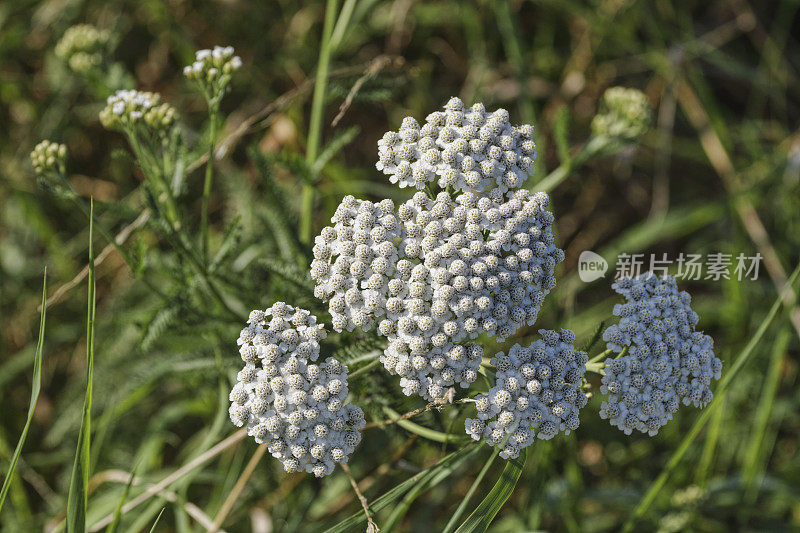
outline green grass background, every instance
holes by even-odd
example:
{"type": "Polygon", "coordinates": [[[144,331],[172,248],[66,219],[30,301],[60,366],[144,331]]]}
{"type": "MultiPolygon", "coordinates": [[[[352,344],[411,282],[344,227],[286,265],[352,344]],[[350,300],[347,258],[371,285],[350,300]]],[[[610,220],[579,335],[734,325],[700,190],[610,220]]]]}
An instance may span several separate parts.
{"type": "MultiPolygon", "coordinates": [[[[86,201],[93,196],[99,223],[117,236],[147,208],[141,194],[142,173],[126,155],[123,136],[104,131],[96,117],[112,85],[157,91],[179,109],[192,160],[203,153],[205,103],[179,73],[198,47],[232,44],[245,62],[223,104],[222,138],[233,140],[217,163],[211,204],[211,250],[223,252],[212,280],[233,310],[227,312],[152,221],[134,229],[122,245],[142,267],[136,275],[94,228],[96,311],[88,489],[89,526],[229,436],[234,429],[227,419],[227,393],[240,363],[234,344],[243,311],[284,299],[325,316],[325,307],[311,297],[303,270],[295,264],[307,254],[296,238],[303,222],[317,234],[343,196],[408,198],[374,169],[377,139],[409,114],[421,119],[453,96],[509,109],[513,121],[534,123],[539,154],[532,186],[581,151],[603,90],[616,84],[642,89],[654,108],[654,127],[637,145],[572,167],[551,194],[559,242],[567,256],[535,328],[526,328],[506,344],[529,341],[537,328],[571,327],[585,343],[617,302],[607,280],[584,285],[576,276],[577,257],[582,250],[595,250],[611,260],[617,253],[761,253],[775,259],[756,281],[693,281],[680,284],[692,293],[701,328],[713,336],[725,373],[742,364],[707,411],[686,408],[656,437],[626,436],[597,417],[600,398],[590,400],[577,433],[532,446],[516,488],[491,525],[490,531],[616,531],[626,523],[640,531],[790,531],[800,529],[800,395],[797,389],[800,333],[790,320],[797,304],[772,306],[800,257],[800,65],[798,2],[640,0],[552,1],[347,0],[326,2],[338,9],[331,36],[329,77],[318,117],[311,113],[315,74],[321,53],[325,2],[21,0],[5,0],[0,5],[0,468],[5,473],[26,422],[38,338],[43,270],[47,267],[49,307],[43,344],[40,395],[0,520],[4,532],[63,529],[86,391],[87,295],[88,219],[71,203],[38,188],[27,155],[41,138],[68,144],[70,184],[86,201]],[[66,28],[83,21],[111,31],[106,79],[85,79],[67,70],[52,50],[66,28]],[[314,216],[302,218],[303,188],[312,192],[314,216]],[[352,105],[331,125],[354,86],[352,105]],[[310,123],[319,126],[319,140],[309,143],[310,123]]],[[[361,510],[341,469],[325,480],[287,474],[266,454],[221,524],[226,531],[319,531],[361,510]]],[[[156,531],[202,531],[203,516],[215,519],[258,447],[250,439],[228,449],[120,518],[118,531],[148,531],[161,511],[156,531]]],[[[350,466],[370,502],[461,446],[434,442],[394,425],[367,432],[350,466]]],[[[405,532],[444,529],[492,453],[484,447],[376,514],[376,522],[405,532]]],[[[396,381],[374,366],[350,381],[354,397],[372,419],[386,418],[385,408],[401,413],[423,405],[400,395],[396,381]]],[[[197,239],[203,171],[187,172],[182,205],[186,238],[197,239]]],[[[333,336],[328,349],[358,368],[375,355],[371,337],[333,336]]],[[[413,421],[437,431],[461,435],[463,408],[424,413],[413,421]]],[[[465,507],[471,513],[501,476],[504,461],[496,460],[465,507]]]]}

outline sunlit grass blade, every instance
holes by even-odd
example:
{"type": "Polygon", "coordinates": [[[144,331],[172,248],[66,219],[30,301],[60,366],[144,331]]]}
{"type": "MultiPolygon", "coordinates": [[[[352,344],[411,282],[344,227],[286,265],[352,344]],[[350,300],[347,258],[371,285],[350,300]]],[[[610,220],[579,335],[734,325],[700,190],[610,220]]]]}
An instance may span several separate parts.
{"type": "MultiPolygon", "coordinates": [[[[407,480],[401,483],[370,503],[370,509],[374,514],[395,502],[419,483],[425,483],[431,488],[445,479],[466,460],[479,450],[478,446],[471,444],[461,448],[445,457],[431,467],[416,474],[407,480]]],[[[325,533],[342,533],[358,530],[367,519],[362,510],[325,531],[325,533]]]]}
{"type": "Polygon", "coordinates": [[[481,502],[456,531],[458,533],[486,532],[494,518],[513,492],[520,477],[525,464],[527,453],[527,449],[522,449],[518,458],[508,460],[500,478],[481,502]]]}
{"type": "Polygon", "coordinates": [[[166,508],[162,508],[155,520],[150,530],[150,533],[154,532],[156,527],[159,522],[162,515],[165,509],[166,508]]]}
{"type": "MultiPolygon", "coordinates": [[[[89,259],[87,318],[87,331],[86,340],[87,358],[86,387],[82,418],[68,496],[67,516],[66,527],[68,533],[85,531],[88,494],[88,482],[91,458],[90,451],[91,423],[91,414],[93,387],[95,304],[95,278],[94,261],[92,240],[93,236],[93,216],[91,216],[89,227],[89,259]]],[[[93,215],[93,203],[91,209],[93,215]]]]}
{"type": "Polygon", "coordinates": [[[11,482],[14,475],[17,463],[21,455],[22,448],[25,442],[31,423],[41,388],[41,371],[43,352],[43,346],[45,329],[46,307],[46,268],[45,270],[43,281],[41,314],[40,315],[40,324],[37,344],[34,356],[34,365],[31,395],[26,422],[10,461],[9,467],[2,486],[0,490],[0,512],[2,510],[5,499],[11,486],[11,482]]]}
{"type": "Polygon", "coordinates": [[[122,513],[121,514],[122,507],[127,499],[136,473],[136,467],[134,467],[132,471],[129,479],[115,509],[113,519],[106,530],[106,533],[114,533],[119,525],[122,513]]]}
{"type": "Polygon", "coordinates": [[[717,386],[714,399],[702,412],[679,446],[673,453],[665,467],[653,483],[624,525],[623,531],[628,532],[633,531],[635,525],[644,515],[650,507],[672,473],[676,468],[696,437],[724,398],[724,393],[742,368],[749,361],[760,342],[781,308],[783,299],[783,290],[794,290],[794,285],[800,273],[800,265],[798,265],[790,277],[786,285],[776,299],[767,315],[762,321],[758,329],[727,372],[717,386]]]}

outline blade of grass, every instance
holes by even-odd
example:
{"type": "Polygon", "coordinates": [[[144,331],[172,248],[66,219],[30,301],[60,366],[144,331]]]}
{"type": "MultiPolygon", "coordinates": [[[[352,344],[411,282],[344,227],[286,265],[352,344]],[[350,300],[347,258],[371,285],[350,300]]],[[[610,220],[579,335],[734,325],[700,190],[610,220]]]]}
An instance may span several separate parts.
{"type": "MultiPolygon", "coordinates": [[[[461,464],[480,448],[476,445],[469,444],[448,455],[429,468],[418,473],[391,489],[375,500],[369,506],[374,514],[390,505],[400,498],[419,483],[430,481],[429,486],[431,487],[445,479],[461,464]]],[[[324,531],[327,533],[342,533],[356,531],[367,520],[362,510],[324,531]]]]}
{"type": "Polygon", "coordinates": [[[761,451],[772,411],[774,407],[781,376],[781,371],[787,354],[787,350],[791,336],[788,330],[784,329],[779,334],[773,348],[767,373],[765,377],[761,395],[751,429],[750,438],[742,467],[742,473],[743,483],[750,501],[754,501],[755,494],[758,489],[756,482],[759,459],[762,455],[761,451]]]}
{"type": "Polygon", "coordinates": [[[716,456],[717,446],[719,442],[721,429],[725,418],[726,394],[720,400],[720,406],[716,410],[710,423],[704,444],[700,459],[695,469],[695,484],[702,487],[706,486],[707,481],[716,456]]]}
{"type": "MultiPolygon", "coordinates": [[[[383,533],[391,533],[396,528],[418,497],[434,484],[440,480],[436,472],[432,472],[421,480],[409,491],[405,495],[401,501],[394,508],[384,525],[383,533]]],[[[449,475],[449,471],[445,471],[446,475],[449,475]]]]}
{"type": "Polygon", "coordinates": [[[456,531],[456,533],[486,532],[494,518],[513,492],[523,470],[527,456],[527,449],[522,449],[518,458],[508,460],[500,478],[481,502],[456,531]]]}
{"type": "Polygon", "coordinates": [[[503,446],[502,444],[494,447],[493,451],[469,489],[456,510],[446,525],[443,531],[445,533],[449,533],[455,529],[456,525],[465,511],[468,504],[483,479],[491,466],[494,462],[503,446]]]}
{"type": "Polygon", "coordinates": [[[121,514],[122,507],[127,499],[134,480],[137,467],[135,465],[131,472],[130,477],[126,485],[115,509],[113,519],[106,530],[106,533],[114,533],[118,526],[121,518],[121,514]]]}
{"type": "Polygon", "coordinates": [[[93,386],[95,301],[95,276],[92,237],[93,237],[93,202],[90,207],[89,236],[89,262],[87,312],[87,329],[86,342],[87,358],[86,389],[80,430],[68,496],[67,517],[66,527],[68,533],[85,531],[88,493],[88,482],[91,456],[90,451],[91,423],[91,414],[93,386]]]}
{"type": "MultiPolygon", "coordinates": [[[[306,150],[306,162],[309,167],[314,167],[320,149],[323,111],[330,60],[332,54],[331,38],[338,9],[338,0],[327,0],[326,5],[322,39],[313,97],[308,139],[306,150]]],[[[312,224],[315,189],[311,183],[304,183],[302,191],[302,214],[300,222],[300,241],[305,244],[310,244],[312,236],[312,224]]]]}
{"type": "Polygon", "coordinates": [[[733,379],[749,360],[765,334],[768,328],[775,318],[785,299],[784,292],[792,290],[800,272],[800,265],[798,265],[783,288],[756,332],[736,359],[732,366],[719,383],[713,400],[700,415],[677,449],[673,453],[663,470],[649,488],[623,527],[623,532],[633,531],[636,524],[644,515],[650,507],[670,476],[681,460],[710,417],[721,403],[725,392],[733,379]]]}
{"type": "Polygon", "coordinates": [[[162,515],[165,509],[166,508],[162,508],[155,520],[150,530],[150,533],[154,532],[156,527],[159,522],[162,515]]]}
{"type": "Polygon", "coordinates": [[[42,305],[40,315],[40,322],[38,338],[36,349],[34,355],[34,365],[31,395],[26,422],[10,461],[9,467],[4,480],[0,494],[0,511],[2,511],[3,505],[9,490],[11,486],[11,482],[15,472],[17,464],[29,430],[41,388],[41,372],[45,326],[46,310],[46,278],[47,274],[45,269],[43,280],[43,288],[42,305]]]}

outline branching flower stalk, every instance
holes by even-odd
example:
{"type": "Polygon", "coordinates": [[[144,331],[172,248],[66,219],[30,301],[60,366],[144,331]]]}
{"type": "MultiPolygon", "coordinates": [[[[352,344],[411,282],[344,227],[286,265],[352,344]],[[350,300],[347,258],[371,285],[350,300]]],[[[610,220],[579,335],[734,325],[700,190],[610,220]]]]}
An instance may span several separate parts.
{"type": "Polygon", "coordinates": [[[120,90],[107,98],[106,106],[99,114],[100,121],[106,129],[118,131],[125,135],[146,177],[145,185],[155,200],[166,208],[166,217],[174,230],[182,228],[176,201],[176,193],[170,181],[175,171],[182,169],[182,136],[176,126],[177,112],[170,104],[163,102],[160,95],[156,93],[131,90],[120,90]]]}
{"type": "Polygon", "coordinates": [[[575,156],[561,162],[557,168],[536,184],[536,189],[546,192],[550,192],[567,178],[570,174],[595,157],[615,154],[632,145],[648,131],[651,121],[651,108],[644,93],[635,89],[619,87],[612,87],[605,92],[602,99],[600,112],[595,116],[591,124],[592,135],[575,156]]]}
{"type": "Polygon", "coordinates": [[[194,62],[184,68],[184,76],[198,84],[205,97],[209,112],[208,151],[202,195],[201,218],[201,251],[204,268],[207,268],[208,258],[208,242],[209,238],[208,219],[209,202],[213,178],[220,104],[223,97],[229,89],[232,74],[241,67],[242,63],[240,57],[234,55],[234,48],[216,46],[212,49],[197,50],[194,62]]]}

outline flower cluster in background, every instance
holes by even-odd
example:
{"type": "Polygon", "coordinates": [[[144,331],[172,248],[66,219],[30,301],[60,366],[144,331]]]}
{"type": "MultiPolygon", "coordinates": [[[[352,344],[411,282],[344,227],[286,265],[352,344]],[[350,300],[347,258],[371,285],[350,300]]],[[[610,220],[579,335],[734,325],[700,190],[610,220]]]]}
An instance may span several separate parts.
{"type": "Polygon", "coordinates": [[[690,308],[691,298],[687,292],[678,290],[675,279],[667,275],[659,277],[647,273],[637,277],[619,279],[612,287],[627,300],[625,304],[616,304],[613,314],[620,317],[619,323],[608,328],[602,335],[609,348],[620,355],[605,360],[605,374],[602,379],[601,393],[608,394],[608,400],[602,403],[600,415],[628,435],[635,429],[652,436],[669,421],[682,403],[703,407],[714,398],[709,386],[712,379],[719,379],[723,363],[714,355],[712,338],[694,330],[699,316],[690,308]]]}
{"type": "Polygon", "coordinates": [[[55,51],[56,55],[68,65],[70,69],[80,74],[86,74],[100,66],[103,60],[105,48],[109,39],[109,33],[105,30],[100,30],[89,24],[80,24],[68,28],[56,46],[55,51]]]}
{"type": "Polygon", "coordinates": [[[156,93],[133,90],[119,90],[113,95],[108,97],[105,108],[100,112],[99,118],[105,129],[120,130],[128,132],[133,131],[138,125],[142,125],[159,134],[164,134],[174,125],[177,115],[175,108],[169,104],[161,101],[161,96],[156,93]]]}
{"type": "Polygon", "coordinates": [[[587,396],[581,389],[587,361],[587,353],[574,349],[575,335],[571,330],[562,329],[562,331],[538,330],[542,338],[525,348],[516,343],[507,354],[500,352],[491,361],[497,370],[495,384],[487,394],[480,394],[474,399],[478,418],[468,418],[465,422],[466,433],[476,440],[483,440],[491,446],[503,446],[500,455],[504,458],[516,458],[521,449],[531,445],[536,438],[548,440],[560,432],[567,434],[580,426],[579,411],[587,404],[587,396]]]}
{"type": "Polygon", "coordinates": [[[592,132],[597,136],[611,137],[626,140],[633,140],[641,136],[649,129],[651,120],[651,110],[650,105],[644,93],[636,89],[621,87],[613,87],[605,91],[602,98],[599,112],[593,119],[591,124],[592,132]]]}
{"type": "Polygon", "coordinates": [[[66,165],[67,149],[65,145],[46,140],[42,140],[34,148],[30,155],[30,159],[35,172],[38,176],[55,175],[61,176],[65,173],[66,165]]]}
{"type": "Polygon", "coordinates": [[[240,58],[235,55],[233,47],[229,46],[216,46],[212,49],[198,50],[195,55],[195,61],[190,65],[184,67],[183,72],[187,79],[197,82],[202,89],[210,105],[216,106],[229,87],[231,79],[233,73],[241,68],[242,62],[240,58]]]}
{"type": "Polygon", "coordinates": [[[237,342],[245,365],[237,377],[237,382],[230,394],[231,406],[228,413],[236,426],[246,426],[248,433],[260,444],[266,443],[271,454],[282,462],[287,472],[305,471],[320,477],[330,474],[336,463],[346,463],[361,439],[360,431],[365,423],[363,410],[345,401],[348,393],[347,367],[331,356],[319,364],[314,363],[319,357],[319,341],[325,338],[325,330],[308,311],[294,308],[282,302],[277,302],[265,311],[253,311],[237,342]]]}

